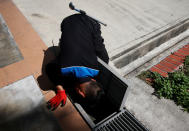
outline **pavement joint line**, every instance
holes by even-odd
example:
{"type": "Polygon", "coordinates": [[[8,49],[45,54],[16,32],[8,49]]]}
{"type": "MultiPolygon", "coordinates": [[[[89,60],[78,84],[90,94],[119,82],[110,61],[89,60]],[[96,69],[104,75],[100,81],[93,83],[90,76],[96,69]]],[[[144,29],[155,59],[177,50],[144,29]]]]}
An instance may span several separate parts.
{"type": "Polygon", "coordinates": [[[181,52],[176,51],[176,53],[177,53],[181,54],[185,57],[188,55],[181,52]]]}
{"type": "Polygon", "coordinates": [[[166,71],[166,72],[170,72],[174,71],[169,68],[163,65],[159,64],[158,64],[154,66],[159,68],[161,68],[159,69],[166,71]]]}
{"type": "MultiPolygon", "coordinates": [[[[188,14],[187,0],[180,1],[174,0],[169,3],[163,0],[157,1],[154,0],[150,1],[140,3],[135,1],[130,1],[120,5],[123,7],[120,9],[116,8],[116,4],[120,4],[119,2],[112,4],[111,1],[105,1],[107,3],[102,4],[103,1],[98,1],[101,8],[104,5],[108,6],[108,8],[103,8],[103,10],[97,9],[92,2],[82,1],[78,2],[84,7],[85,7],[92,12],[96,9],[98,10],[95,14],[107,20],[109,26],[105,30],[105,35],[108,34],[105,38],[107,41],[107,43],[112,43],[112,45],[117,45],[115,44],[124,42],[125,46],[127,42],[127,36],[131,36],[131,38],[133,33],[136,39],[138,38],[137,33],[130,28],[133,25],[144,27],[141,23],[146,22],[145,18],[150,20],[149,24],[147,24],[147,28],[144,28],[144,31],[141,30],[140,32],[145,32],[152,27],[155,28],[161,25],[169,24],[169,22],[172,22],[172,26],[175,22],[172,21],[179,18],[183,16],[183,14],[188,14]],[[120,21],[117,16],[123,16],[125,14],[130,16],[126,18],[131,20],[133,20],[125,24],[129,24],[128,29],[123,29],[125,21],[120,21]],[[124,32],[134,32],[130,35],[129,33],[128,35],[124,33],[123,38],[119,36],[119,31],[124,32]],[[134,22],[135,18],[139,20],[140,24],[134,22]],[[167,14],[169,11],[174,13],[167,16],[167,14]],[[103,11],[108,12],[108,14],[103,14],[103,11]],[[130,7],[129,9],[124,7],[128,5],[130,7]],[[107,17],[110,15],[114,15],[114,17],[107,17]],[[166,9],[164,8],[166,4],[168,4],[166,9]],[[114,35],[109,35],[112,31],[114,35]],[[144,13],[141,9],[145,8],[144,13]],[[176,14],[173,10],[177,9],[176,14]],[[173,9],[168,6],[172,7],[173,4],[174,9],[173,9]],[[156,4],[152,1],[155,1],[158,4],[156,4]],[[124,8],[127,10],[123,12],[124,8]],[[144,14],[145,12],[150,15],[144,14]],[[153,12],[156,16],[152,15],[153,12]],[[121,28],[117,28],[118,25],[121,28]],[[90,4],[92,6],[87,6],[90,4]],[[108,11],[113,11],[111,13],[108,11]],[[147,3],[150,2],[150,5],[147,3]],[[155,5],[155,9],[153,6],[155,5]],[[116,9],[114,12],[114,8],[116,9]],[[136,13],[135,8],[137,11],[136,13]],[[163,16],[165,17],[158,17],[163,16]],[[122,24],[116,24],[121,23],[122,24]]],[[[163,103],[158,101],[154,101],[154,97],[155,96],[151,97],[150,89],[139,81],[138,85],[136,84],[133,89],[138,88],[140,92],[133,91],[134,96],[130,92],[131,99],[129,107],[138,118],[147,125],[148,125],[150,130],[169,130],[173,131],[180,130],[188,130],[187,123],[189,122],[185,114],[178,114],[179,110],[172,110],[172,106],[167,106],[171,103],[163,103]],[[143,94],[143,92],[150,94],[149,98],[147,94],[143,94]],[[170,113],[174,115],[172,120],[170,114],[170,113]],[[180,116],[184,116],[183,119],[179,119],[180,116]],[[141,102],[140,100],[146,100],[141,102]],[[151,101],[153,102],[151,106],[151,101]],[[156,124],[159,122],[159,125],[156,124]],[[161,105],[164,104],[164,106],[161,105]]],[[[57,34],[57,29],[51,28],[57,26],[56,21],[59,21],[59,17],[53,17],[61,15],[60,19],[69,13],[65,8],[61,8],[68,4],[60,4],[59,1],[53,2],[49,0],[45,3],[38,1],[34,2],[31,0],[26,1],[24,0],[13,0],[16,4],[26,15],[30,20],[30,24],[38,30],[38,32],[48,46],[51,44],[51,40],[47,40],[53,38],[58,40],[57,34]],[[30,15],[37,12],[44,16],[46,16],[50,19],[43,19],[45,20],[30,15]],[[49,11],[48,7],[52,8],[49,13],[49,11]],[[55,13],[58,9],[59,13],[55,13]],[[48,4],[50,6],[44,6],[48,4]]],[[[137,84],[137,79],[132,79],[133,86],[136,82],[137,84]]],[[[150,35],[153,36],[152,34],[150,31],[150,35]]],[[[156,64],[161,60],[159,59],[156,64]]],[[[125,18],[121,17],[121,20],[125,18]]],[[[116,49],[114,52],[116,53],[116,49]]]]}
{"type": "Polygon", "coordinates": [[[163,71],[157,67],[153,66],[152,68],[154,68],[160,70],[160,73],[168,73],[165,71],[163,71]]]}
{"type": "Polygon", "coordinates": [[[175,70],[171,68],[164,65],[160,64],[161,65],[164,67],[165,67],[171,71],[169,72],[173,72],[175,70]]]}
{"type": "Polygon", "coordinates": [[[122,46],[114,50],[118,52],[119,53],[114,54],[113,52],[114,55],[111,55],[111,60],[114,60],[118,58],[128,52],[132,50],[137,47],[141,46],[143,44],[153,40],[154,39],[158,37],[162,36],[162,34],[167,34],[171,31],[173,31],[180,28],[183,30],[179,33],[185,32],[183,31],[187,30],[186,28],[182,28],[182,26],[187,26],[188,20],[189,20],[187,16],[186,20],[184,16],[183,18],[176,20],[174,23],[165,25],[164,28],[157,29],[151,32],[150,33],[140,37],[141,38],[138,38],[134,40],[128,42],[127,44],[129,44],[129,48],[128,46],[127,48],[123,46],[122,48],[122,46]],[[139,41],[137,40],[142,39],[142,41],[139,41]]]}
{"type": "Polygon", "coordinates": [[[170,53],[172,54],[168,56],[157,64],[155,65],[151,68],[150,67],[150,71],[159,73],[160,75],[165,76],[165,74],[162,74],[164,73],[160,71],[168,72],[172,72],[176,70],[182,66],[183,66],[184,60],[188,53],[189,56],[189,44],[187,45],[186,45],[176,51],[172,53],[170,53]]]}
{"type": "Polygon", "coordinates": [[[164,60],[163,59],[160,63],[163,65],[168,67],[174,70],[178,67],[177,66],[164,60]]]}
{"type": "Polygon", "coordinates": [[[179,57],[184,58],[186,57],[182,54],[178,52],[174,52],[173,54],[179,57]]]}
{"type": "Polygon", "coordinates": [[[177,65],[168,61],[165,60],[166,62],[175,66],[180,66],[178,65],[177,65]]]}
{"type": "Polygon", "coordinates": [[[189,44],[184,46],[185,48],[189,48],[189,44]]]}
{"type": "MultiPolygon", "coordinates": [[[[15,40],[18,44],[19,48],[23,54],[24,60],[18,62],[5,67],[1,69],[0,74],[0,75],[5,77],[0,77],[0,87],[8,86],[14,82],[21,80],[30,75],[32,75],[32,76],[36,74],[35,81],[39,75],[42,75],[37,71],[41,72],[41,67],[43,63],[42,63],[44,59],[44,54],[43,50],[47,49],[46,45],[41,40],[39,36],[32,27],[31,25],[22,14],[14,4],[11,0],[0,0],[0,12],[3,16],[15,39],[15,40]],[[31,51],[34,50],[33,52],[31,51]]],[[[80,115],[76,115],[78,116],[74,116],[74,118],[77,118],[81,123],[83,127],[77,125],[77,123],[73,125],[73,121],[73,120],[64,118],[68,121],[64,123],[62,119],[60,120],[55,116],[54,116],[57,121],[66,126],[69,127],[78,126],[74,128],[76,128],[81,131],[81,128],[89,129],[87,124],[85,123],[80,115]],[[68,122],[72,124],[69,126],[68,122]]],[[[49,130],[54,130],[50,124],[51,123],[47,123],[48,125],[44,127],[49,127],[48,131],[49,130]]],[[[13,110],[15,105],[15,104],[13,103],[11,107],[13,110]]],[[[69,108],[64,111],[69,113],[69,108]]],[[[72,104],[70,102],[70,106],[74,108],[72,104]]],[[[38,129],[41,127],[37,127],[34,129],[38,129]]],[[[31,103],[31,107],[33,104],[35,103],[31,103]]],[[[15,113],[18,110],[14,110],[15,113]]],[[[74,112],[78,112],[75,109],[74,112]]],[[[13,124],[13,128],[14,126],[16,124],[13,124]]],[[[28,129],[26,128],[21,128],[24,129],[28,129]]],[[[2,129],[0,126],[0,130],[2,129]]],[[[21,102],[19,105],[22,104],[21,102]]],[[[41,90],[40,91],[42,94],[41,90]]]]}
{"type": "Polygon", "coordinates": [[[188,52],[189,54],[189,51],[184,49],[184,48],[179,49],[185,51],[183,52],[188,52]]]}
{"type": "Polygon", "coordinates": [[[163,72],[166,73],[168,72],[164,70],[161,69],[163,68],[160,68],[155,65],[154,68],[156,68],[162,71],[163,74],[163,72]]]}
{"type": "Polygon", "coordinates": [[[181,49],[179,49],[178,52],[180,52],[186,55],[189,55],[189,52],[185,51],[181,49]]]}
{"type": "Polygon", "coordinates": [[[187,48],[183,47],[182,49],[189,52],[189,48],[187,48]]]}
{"type": "Polygon", "coordinates": [[[166,72],[164,72],[159,69],[155,67],[152,67],[150,70],[150,71],[159,73],[161,76],[167,77],[168,75],[168,73],[166,72]]]}
{"type": "Polygon", "coordinates": [[[176,55],[170,55],[166,58],[169,58],[174,61],[179,62],[183,62],[183,59],[181,57],[180,59],[176,57],[174,56],[176,55]]]}
{"type": "Polygon", "coordinates": [[[167,58],[163,59],[166,61],[177,66],[181,65],[182,63],[183,62],[174,61],[174,60],[169,58],[168,56],[167,58]]]}
{"type": "MultiPolygon", "coordinates": [[[[138,69],[142,66],[144,65],[145,67],[146,63],[147,63],[153,59],[157,56],[162,54],[168,50],[170,50],[173,46],[173,48],[178,46],[178,43],[181,43],[189,38],[188,36],[189,32],[189,30],[186,30],[186,31],[171,39],[167,41],[163,44],[162,44],[157,47],[153,49],[154,50],[147,53],[147,54],[141,57],[140,57],[137,59],[128,64],[127,65],[120,68],[117,68],[121,70],[121,75],[124,75],[125,76],[132,73],[133,72],[137,72],[137,68],[138,69]]],[[[116,62],[115,60],[114,63],[115,67],[117,67],[115,63],[116,62]]],[[[125,63],[121,63],[122,66],[125,63]]],[[[186,44],[185,42],[184,46],[186,44]]],[[[119,63],[120,64],[121,60],[119,63]]],[[[122,59],[121,57],[120,59],[122,59]]],[[[117,61],[118,62],[118,59],[117,61]]]]}
{"type": "Polygon", "coordinates": [[[181,60],[182,62],[183,58],[181,58],[173,54],[172,54],[168,56],[170,57],[177,60],[181,60]]]}

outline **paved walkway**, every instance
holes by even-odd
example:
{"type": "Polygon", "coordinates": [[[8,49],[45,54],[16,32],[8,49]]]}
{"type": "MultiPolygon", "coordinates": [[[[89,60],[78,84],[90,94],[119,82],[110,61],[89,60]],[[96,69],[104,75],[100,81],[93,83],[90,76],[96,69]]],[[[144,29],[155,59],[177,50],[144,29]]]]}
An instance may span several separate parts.
{"type": "Polygon", "coordinates": [[[0,130],[3,131],[61,131],[60,127],[57,122],[57,121],[47,109],[46,109],[43,95],[40,90],[33,76],[29,76],[25,78],[0,89],[0,98],[1,102],[0,109],[0,130]]]}
{"type": "Polygon", "coordinates": [[[151,69],[150,67],[150,71],[159,73],[161,75],[164,77],[168,77],[168,72],[172,72],[179,69],[179,67],[183,66],[183,63],[186,56],[189,56],[189,44],[188,44],[184,46],[180,49],[176,51],[170,55],[168,56],[160,62],[152,67],[151,69]]]}
{"type": "MultiPolygon", "coordinates": [[[[22,14],[11,0],[0,0],[0,12],[6,22],[6,23],[14,38],[14,39],[17,44],[24,59],[18,62],[14,63],[11,64],[4,67],[0,68],[0,88],[11,84],[28,76],[32,75],[38,83],[44,96],[46,101],[47,101],[52,98],[56,94],[52,91],[48,91],[48,90],[53,88],[51,88],[52,84],[49,81],[45,74],[43,74],[42,66],[49,62],[45,60],[49,60],[53,59],[53,55],[49,52],[49,53],[43,51],[47,50],[47,47],[36,32],[34,30],[31,25],[22,14]],[[47,58],[49,59],[44,59],[47,58]]],[[[64,107],[65,108],[60,107],[56,110],[53,113],[62,128],[62,130],[67,131],[90,131],[90,128],[88,126],[77,111],[72,104],[68,98],[67,103],[64,107]]],[[[25,86],[27,89],[27,84],[31,84],[27,81],[25,86]]],[[[24,85],[20,87],[24,88],[24,85]]],[[[20,94],[19,97],[23,97],[20,94]]],[[[13,108],[15,107],[16,108],[13,103],[13,108]]],[[[15,86],[11,86],[11,88],[13,87],[15,86]]]]}
{"type": "Polygon", "coordinates": [[[172,100],[164,99],[160,99],[153,95],[154,91],[154,89],[143,81],[138,78],[134,77],[130,79],[127,79],[129,85],[131,89],[126,102],[126,108],[139,120],[151,131],[189,131],[189,115],[188,113],[181,110],[181,107],[176,105],[172,100]]]}
{"type": "MultiPolygon", "coordinates": [[[[60,36],[60,22],[64,17],[73,13],[72,11],[68,9],[68,1],[58,0],[56,2],[52,2],[52,0],[39,1],[27,0],[13,0],[29,21],[31,25],[27,21],[20,13],[17,15],[18,9],[8,0],[0,0],[0,11],[5,18],[17,42],[20,49],[24,56],[25,60],[22,61],[9,66],[0,71],[0,82],[0,86],[9,84],[28,75],[32,74],[37,78],[41,72],[41,67],[44,55],[43,51],[46,47],[34,30],[30,27],[32,25],[47,46],[51,46],[52,39],[57,42],[60,36]],[[27,24],[27,28],[23,26],[27,24]],[[25,19],[17,19],[19,18],[23,18],[25,19]],[[28,33],[32,33],[29,36],[28,33]],[[34,49],[37,52],[33,52],[34,49]],[[13,74],[12,72],[17,72],[13,74]]],[[[108,24],[108,27],[102,29],[103,35],[105,39],[106,46],[110,55],[111,56],[130,45],[130,42],[144,37],[159,28],[163,27],[188,14],[189,10],[189,4],[188,0],[184,0],[180,1],[176,0],[158,0],[160,1],[150,0],[141,1],[131,0],[128,1],[122,0],[115,1],[111,0],[95,0],[97,1],[88,0],[78,1],[74,0],[74,2],[79,8],[84,9],[92,15],[104,21],[108,24]]],[[[130,86],[132,87],[126,106],[138,119],[150,129],[154,131],[164,130],[177,131],[184,131],[188,130],[189,119],[187,114],[182,112],[173,102],[170,107],[170,103],[163,100],[164,105],[150,94],[154,92],[150,87],[137,80],[136,78],[132,78],[131,81],[133,85],[130,86]]],[[[70,103],[64,108],[60,108],[54,113],[60,122],[64,123],[63,129],[68,130],[89,130],[88,127],[75,109],[70,103]]],[[[54,96],[54,92],[43,92],[47,100],[54,96]]],[[[44,86],[49,85],[46,82],[44,86]]]]}
{"type": "MultiPolygon", "coordinates": [[[[105,40],[106,47],[110,56],[111,57],[117,54],[130,47],[133,43],[137,43],[146,39],[152,34],[161,31],[166,27],[170,26],[176,21],[182,18],[187,18],[189,14],[189,1],[187,0],[138,0],[76,0],[72,0],[76,7],[85,10],[89,14],[107,23],[108,27],[102,27],[102,34],[105,40]]],[[[70,1],[66,0],[58,0],[54,1],[50,0],[39,0],[34,2],[33,0],[13,0],[14,2],[24,15],[29,21],[40,36],[47,46],[52,46],[52,39],[56,43],[58,43],[60,36],[60,24],[63,19],[67,16],[76,12],[69,9],[68,5],[70,1]]]]}

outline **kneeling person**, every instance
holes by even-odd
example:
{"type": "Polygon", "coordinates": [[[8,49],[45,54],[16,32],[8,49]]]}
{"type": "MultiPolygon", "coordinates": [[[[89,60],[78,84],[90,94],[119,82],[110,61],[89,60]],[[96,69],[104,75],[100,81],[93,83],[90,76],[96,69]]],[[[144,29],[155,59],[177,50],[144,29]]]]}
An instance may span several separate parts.
{"type": "Polygon", "coordinates": [[[100,100],[104,93],[102,89],[99,85],[94,78],[99,74],[97,56],[107,63],[108,63],[109,59],[107,52],[103,43],[104,41],[101,36],[100,25],[95,21],[85,15],[79,14],[75,14],[64,19],[61,25],[61,29],[62,35],[59,43],[60,49],[60,53],[56,61],[51,63],[47,64],[46,69],[47,74],[49,78],[55,85],[56,96],[51,99],[48,103],[52,109],[56,109],[61,102],[63,106],[65,105],[67,97],[63,88],[74,88],[75,90],[82,98],[87,100],[88,102],[95,103],[100,100]]]}

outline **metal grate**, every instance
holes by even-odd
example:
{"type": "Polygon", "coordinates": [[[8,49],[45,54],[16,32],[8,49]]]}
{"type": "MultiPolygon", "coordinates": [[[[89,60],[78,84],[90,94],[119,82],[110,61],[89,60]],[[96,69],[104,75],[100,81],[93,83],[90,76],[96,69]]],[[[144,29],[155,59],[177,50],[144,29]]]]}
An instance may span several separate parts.
{"type": "Polygon", "coordinates": [[[129,111],[125,110],[122,112],[121,112],[112,118],[96,127],[94,130],[95,131],[148,131],[148,129],[147,129],[137,120],[136,119],[129,111]]]}

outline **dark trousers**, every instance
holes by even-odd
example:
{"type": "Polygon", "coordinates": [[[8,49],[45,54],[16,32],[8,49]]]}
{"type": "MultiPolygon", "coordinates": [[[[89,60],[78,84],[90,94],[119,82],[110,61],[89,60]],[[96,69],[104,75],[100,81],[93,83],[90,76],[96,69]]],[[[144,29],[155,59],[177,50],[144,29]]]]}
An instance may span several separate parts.
{"type": "Polygon", "coordinates": [[[62,80],[61,69],[60,65],[54,62],[50,62],[52,63],[48,63],[45,68],[46,73],[51,82],[56,86],[58,85],[62,85],[62,81],[61,78],[62,80]]]}

